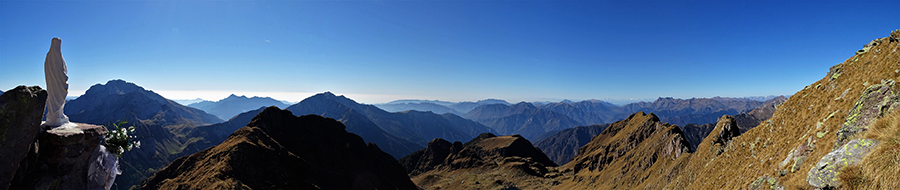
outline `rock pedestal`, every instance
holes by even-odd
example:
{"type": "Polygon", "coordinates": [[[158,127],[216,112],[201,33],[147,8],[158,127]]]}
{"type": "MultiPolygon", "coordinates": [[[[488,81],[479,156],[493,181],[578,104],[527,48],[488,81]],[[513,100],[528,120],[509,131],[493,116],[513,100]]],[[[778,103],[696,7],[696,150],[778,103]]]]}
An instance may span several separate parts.
{"type": "MultiPolygon", "coordinates": [[[[39,151],[38,152],[37,163],[25,173],[24,181],[20,184],[14,184],[10,188],[23,189],[39,189],[43,190],[52,189],[88,189],[88,171],[92,155],[100,145],[102,135],[104,135],[109,131],[103,126],[80,123],[71,123],[62,126],[47,130],[41,134],[38,140],[39,151]]],[[[49,127],[43,126],[46,130],[49,127]]]]}

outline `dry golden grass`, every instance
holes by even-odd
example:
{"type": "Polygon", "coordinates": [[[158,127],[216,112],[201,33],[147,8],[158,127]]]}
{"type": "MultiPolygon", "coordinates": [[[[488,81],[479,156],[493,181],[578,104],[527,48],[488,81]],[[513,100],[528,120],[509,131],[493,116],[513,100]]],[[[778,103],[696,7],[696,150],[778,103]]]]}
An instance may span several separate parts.
{"type": "Polygon", "coordinates": [[[864,138],[877,139],[880,143],[873,152],[856,165],[845,168],[839,176],[846,189],[900,189],[900,111],[895,111],[883,118],[878,120],[869,130],[866,134],[864,138]]]}

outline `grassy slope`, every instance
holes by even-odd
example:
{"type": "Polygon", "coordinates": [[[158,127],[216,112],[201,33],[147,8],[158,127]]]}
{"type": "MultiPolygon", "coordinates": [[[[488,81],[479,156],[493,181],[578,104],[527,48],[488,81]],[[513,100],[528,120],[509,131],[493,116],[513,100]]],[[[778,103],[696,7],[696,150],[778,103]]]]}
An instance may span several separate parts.
{"type": "MultiPolygon", "coordinates": [[[[704,189],[709,188],[739,189],[748,187],[750,183],[763,176],[776,177],[775,183],[784,185],[788,189],[807,189],[811,187],[806,181],[807,173],[824,155],[831,151],[836,138],[835,132],[840,128],[853,105],[867,85],[878,84],[887,79],[900,80],[900,55],[897,51],[900,46],[900,42],[889,43],[885,38],[884,42],[872,48],[866,53],[855,55],[842,63],[843,73],[833,80],[831,76],[827,76],[797,93],[779,107],[772,118],[736,138],[731,149],[721,156],[711,160],[706,166],[703,160],[695,158],[689,163],[688,170],[700,170],[694,179],[681,179],[667,185],[672,188],[704,189]],[[784,159],[791,150],[806,142],[812,142],[815,146],[809,157],[796,172],[789,172],[784,176],[779,176],[778,171],[791,166],[779,167],[779,163],[784,159]],[[818,136],[820,132],[825,135],[818,136]],[[816,126],[821,122],[821,127],[816,126]]],[[[871,178],[877,181],[884,181],[886,178],[871,178]]],[[[900,35],[900,31],[896,31],[891,35],[900,35]]]]}

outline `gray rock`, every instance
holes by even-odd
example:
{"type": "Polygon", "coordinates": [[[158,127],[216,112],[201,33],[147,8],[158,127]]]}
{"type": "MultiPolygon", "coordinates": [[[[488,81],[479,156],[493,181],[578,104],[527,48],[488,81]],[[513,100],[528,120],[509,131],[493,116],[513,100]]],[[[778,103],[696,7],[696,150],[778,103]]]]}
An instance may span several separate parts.
{"type": "Polygon", "coordinates": [[[40,131],[41,120],[47,96],[46,91],[37,86],[27,87],[23,86],[19,86],[0,95],[0,189],[6,189],[10,184],[24,159],[30,150],[33,150],[34,143],[40,131]]]}
{"type": "Polygon", "coordinates": [[[108,132],[106,128],[102,126],[80,123],[75,123],[76,127],[62,127],[51,129],[41,133],[38,139],[39,149],[36,166],[29,167],[23,175],[25,180],[19,183],[15,183],[11,184],[10,189],[87,189],[88,187],[88,171],[92,158],[93,153],[100,147],[100,138],[108,132]]]}
{"type": "Polygon", "coordinates": [[[843,168],[857,163],[870,153],[878,143],[878,141],[870,139],[855,139],[850,141],[840,148],[827,154],[808,172],[807,181],[810,185],[820,188],[833,187],[839,187],[841,184],[838,178],[839,173],[843,168]]]}
{"type": "Polygon", "coordinates": [[[860,132],[866,131],[877,119],[893,110],[893,108],[900,106],[900,97],[894,92],[893,88],[894,80],[887,80],[880,84],[872,85],[867,88],[856,102],[849,112],[846,121],[836,133],[837,137],[834,147],[836,149],[848,141],[850,137],[860,132]]]}

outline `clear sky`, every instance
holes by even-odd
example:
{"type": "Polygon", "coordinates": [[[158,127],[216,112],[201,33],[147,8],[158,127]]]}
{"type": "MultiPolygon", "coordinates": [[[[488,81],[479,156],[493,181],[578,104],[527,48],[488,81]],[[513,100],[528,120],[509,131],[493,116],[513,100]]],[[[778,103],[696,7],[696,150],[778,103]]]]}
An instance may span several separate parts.
{"type": "Polygon", "coordinates": [[[871,40],[889,35],[890,31],[900,28],[900,1],[888,1],[591,1],[388,1],[310,2],[266,1],[0,1],[0,89],[7,90],[19,85],[44,85],[43,62],[53,37],[62,37],[62,52],[69,69],[70,95],[81,95],[92,85],[119,78],[135,83],[171,99],[221,99],[231,94],[272,97],[296,102],[317,92],[332,91],[368,104],[408,98],[459,101],[499,98],[513,102],[571,99],[654,99],[658,97],[684,98],[722,96],[732,97],[792,94],[824,76],[830,66],[844,61],[871,40]]]}

